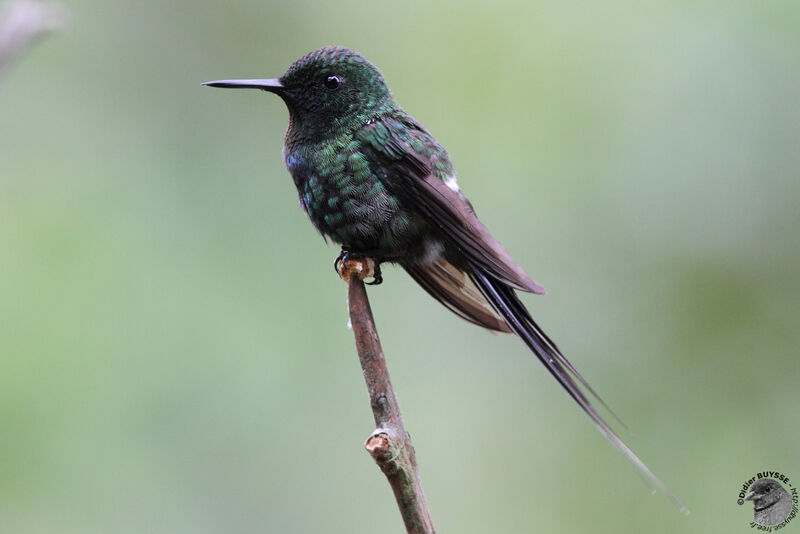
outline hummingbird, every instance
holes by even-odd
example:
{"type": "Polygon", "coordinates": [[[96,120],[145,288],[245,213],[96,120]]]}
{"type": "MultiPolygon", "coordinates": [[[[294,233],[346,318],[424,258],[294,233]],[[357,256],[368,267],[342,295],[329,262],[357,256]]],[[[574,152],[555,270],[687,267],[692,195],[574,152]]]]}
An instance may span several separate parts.
{"type": "Polygon", "coordinates": [[[345,47],[327,47],[312,51],[294,62],[279,79],[217,79],[203,84],[210,87],[261,90],[278,95],[289,109],[289,121],[284,141],[283,158],[297,188],[300,205],[318,231],[343,248],[334,265],[349,257],[365,257],[375,260],[374,284],[382,283],[380,264],[386,262],[399,265],[430,295],[461,318],[491,331],[516,334],[616,449],[633,462],[650,484],[665,493],[679,509],[686,510],[680,502],[616,434],[590,401],[590,397],[609,408],[539,326],[519,298],[516,291],[542,294],[546,291],[521,268],[479,220],[456,180],[456,173],[446,150],[421,123],[408,114],[396,103],[381,72],[361,54],[345,47]]]}

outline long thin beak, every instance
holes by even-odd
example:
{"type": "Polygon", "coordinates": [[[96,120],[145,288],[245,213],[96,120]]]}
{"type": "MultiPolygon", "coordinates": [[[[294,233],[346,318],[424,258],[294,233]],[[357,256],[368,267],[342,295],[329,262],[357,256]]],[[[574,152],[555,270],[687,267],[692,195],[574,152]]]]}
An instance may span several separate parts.
{"type": "Polygon", "coordinates": [[[206,82],[201,85],[222,88],[246,88],[259,89],[275,93],[280,93],[284,88],[283,84],[277,79],[234,79],[230,80],[221,80],[206,82]]]}

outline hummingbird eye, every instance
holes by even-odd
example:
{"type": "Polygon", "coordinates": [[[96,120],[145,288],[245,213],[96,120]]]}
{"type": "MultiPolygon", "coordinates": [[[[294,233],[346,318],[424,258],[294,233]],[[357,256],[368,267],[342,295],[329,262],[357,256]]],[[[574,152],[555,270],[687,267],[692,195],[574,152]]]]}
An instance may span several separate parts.
{"type": "Polygon", "coordinates": [[[341,77],[337,75],[332,75],[327,77],[323,83],[324,83],[325,88],[331,91],[334,91],[340,88],[342,81],[341,77]]]}

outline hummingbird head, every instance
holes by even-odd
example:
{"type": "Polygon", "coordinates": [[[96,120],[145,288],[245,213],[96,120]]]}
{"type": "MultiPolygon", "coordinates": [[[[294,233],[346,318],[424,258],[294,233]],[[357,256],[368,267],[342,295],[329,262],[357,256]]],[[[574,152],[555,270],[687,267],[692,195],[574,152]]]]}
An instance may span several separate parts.
{"type": "Polygon", "coordinates": [[[207,82],[203,85],[226,88],[253,88],[275,93],[283,99],[290,112],[289,135],[307,141],[334,135],[342,131],[356,128],[394,106],[390,91],[378,69],[357,52],[343,47],[325,47],[309,53],[294,62],[279,79],[222,80],[207,82]]]}

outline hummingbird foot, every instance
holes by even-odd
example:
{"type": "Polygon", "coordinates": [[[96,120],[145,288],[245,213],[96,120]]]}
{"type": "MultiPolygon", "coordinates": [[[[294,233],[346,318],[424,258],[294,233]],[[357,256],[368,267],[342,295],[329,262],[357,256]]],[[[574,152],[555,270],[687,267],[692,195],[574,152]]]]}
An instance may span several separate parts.
{"type": "Polygon", "coordinates": [[[383,282],[381,270],[379,262],[373,262],[374,264],[372,276],[373,280],[370,282],[365,282],[366,285],[379,285],[383,282]]]}
{"type": "Polygon", "coordinates": [[[370,282],[365,282],[366,285],[379,285],[382,281],[381,270],[378,262],[367,256],[350,252],[343,249],[334,262],[334,267],[339,276],[345,281],[349,281],[350,277],[355,275],[362,280],[369,278],[374,279],[370,282]]]}

